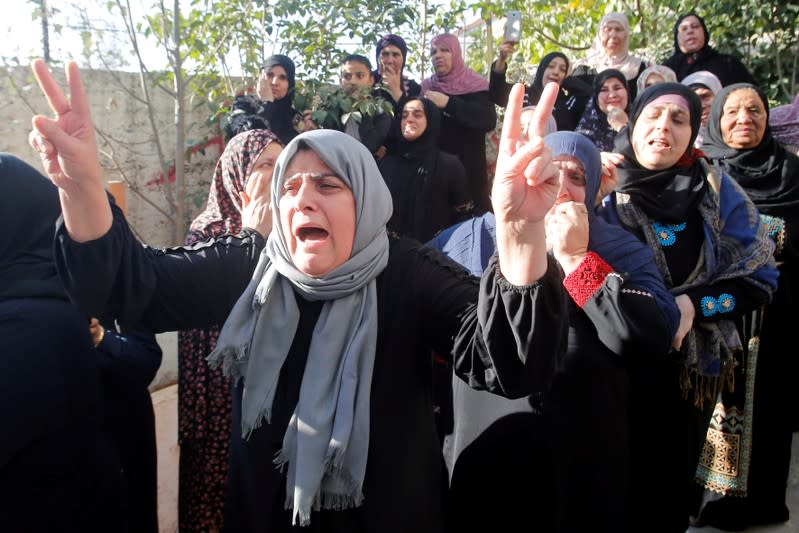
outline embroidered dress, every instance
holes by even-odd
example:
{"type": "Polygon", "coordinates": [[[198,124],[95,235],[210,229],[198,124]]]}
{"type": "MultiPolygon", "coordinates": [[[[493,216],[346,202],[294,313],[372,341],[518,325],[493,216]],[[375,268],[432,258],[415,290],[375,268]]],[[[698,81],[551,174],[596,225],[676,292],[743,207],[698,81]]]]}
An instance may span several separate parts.
{"type": "Polygon", "coordinates": [[[776,244],[774,254],[779,266],[780,276],[777,290],[771,303],[744,317],[742,328],[751,338],[747,351],[736,367],[736,389],[721,395],[715,409],[696,478],[706,490],[705,497],[710,500],[699,515],[700,523],[724,529],[735,530],[784,521],[789,517],[785,503],[786,489],[791,453],[792,432],[798,427],[795,390],[796,362],[793,337],[795,308],[797,300],[797,249],[794,236],[799,222],[799,158],[789,153],[776,142],[767,126],[759,145],[746,149],[733,149],[726,144],[721,130],[720,121],[725,101],[733,91],[744,89],[757,93],[767,113],[768,103],[760,88],[747,84],[737,84],[725,88],[716,95],[708,123],[708,135],[703,150],[741,185],[757,207],[768,238],[776,244]]]}

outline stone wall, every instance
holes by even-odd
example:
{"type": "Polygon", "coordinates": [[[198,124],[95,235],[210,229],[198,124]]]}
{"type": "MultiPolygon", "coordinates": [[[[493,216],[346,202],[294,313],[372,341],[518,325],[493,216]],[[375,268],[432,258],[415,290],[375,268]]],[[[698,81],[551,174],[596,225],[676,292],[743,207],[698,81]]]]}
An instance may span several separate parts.
{"type": "MultiPolygon", "coordinates": [[[[170,246],[176,244],[171,223],[159,210],[170,211],[164,193],[163,178],[146,107],[134,95],[141,94],[139,76],[131,73],[112,73],[96,70],[82,70],[81,75],[86,89],[97,130],[101,162],[106,180],[129,179],[126,195],[129,221],[141,240],[153,246],[170,246]]],[[[8,68],[0,76],[0,151],[12,153],[41,170],[40,158],[28,145],[27,140],[31,125],[31,118],[36,112],[50,116],[50,110],[28,67],[8,68]]],[[[191,101],[186,104],[193,111],[187,114],[186,180],[187,188],[187,221],[191,220],[204,208],[215,163],[221,153],[222,145],[217,133],[203,126],[208,107],[191,101]]],[[[165,157],[173,167],[175,149],[174,100],[160,88],[151,88],[158,133],[165,157]]],[[[158,340],[164,352],[163,363],[151,387],[155,391],[177,380],[176,333],[158,334],[158,340]]],[[[66,92],[63,70],[55,70],[54,75],[66,92]]]]}
{"type": "MultiPolygon", "coordinates": [[[[176,244],[170,220],[158,210],[170,213],[153,132],[146,106],[136,97],[141,94],[139,74],[84,69],[81,74],[88,96],[97,131],[101,162],[106,180],[127,180],[128,219],[142,241],[153,246],[168,246],[176,244]]],[[[50,110],[28,67],[18,67],[5,70],[0,81],[0,151],[10,152],[33,164],[38,169],[42,168],[39,159],[27,143],[32,114],[41,113],[50,116],[50,110]]],[[[186,145],[186,217],[189,222],[204,207],[215,163],[222,150],[221,138],[204,124],[209,108],[201,102],[188,101],[186,145]]],[[[174,121],[174,101],[162,88],[150,87],[157,132],[167,166],[173,169],[176,140],[174,121]]],[[[58,69],[54,74],[66,91],[63,70],[58,69]]]]}

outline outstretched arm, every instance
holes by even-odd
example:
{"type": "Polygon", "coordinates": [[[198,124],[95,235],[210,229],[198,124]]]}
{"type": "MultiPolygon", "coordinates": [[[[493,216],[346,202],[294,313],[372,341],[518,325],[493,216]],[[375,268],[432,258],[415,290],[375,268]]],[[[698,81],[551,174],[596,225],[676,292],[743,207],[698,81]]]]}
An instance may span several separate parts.
{"type": "Polygon", "coordinates": [[[544,217],[554,202],[558,189],[558,170],[551,161],[551,152],[543,143],[548,118],[551,114],[558,91],[557,83],[548,83],[543,92],[528,131],[530,142],[522,141],[520,116],[523,105],[524,86],[518,83],[512,88],[504,121],[492,193],[492,202],[496,219],[496,234],[500,269],[504,277],[511,283],[519,286],[528,285],[538,280],[545,274],[547,267],[547,256],[544,217]]]}
{"type": "Polygon", "coordinates": [[[30,144],[40,155],[45,171],[54,184],[58,186],[65,225],[71,238],[79,243],[97,239],[109,231],[112,221],[112,214],[102,181],[94,128],[86,95],[77,64],[71,60],[66,66],[66,77],[69,90],[69,98],[64,94],[43,60],[37,59],[32,62],[32,69],[42,91],[55,115],[53,119],[40,115],[34,116],[32,120],[33,129],[29,138],[30,144]]]}

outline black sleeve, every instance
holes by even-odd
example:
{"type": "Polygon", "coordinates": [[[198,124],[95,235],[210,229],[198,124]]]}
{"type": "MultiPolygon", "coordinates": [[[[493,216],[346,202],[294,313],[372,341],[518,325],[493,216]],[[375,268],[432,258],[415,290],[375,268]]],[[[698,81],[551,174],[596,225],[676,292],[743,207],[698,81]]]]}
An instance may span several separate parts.
{"type": "Polygon", "coordinates": [[[72,300],[88,315],[116,319],[126,327],[138,326],[156,332],[207,327],[222,324],[249,281],[264,245],[264,239],[254,230],[245,230],[238,236],[225,236],[188,246],[160,249],[143,246],[135,239],[118,207],[113,206],[114,221],[107,234],[93,241],[78,243],[70,239],[61,219],[57,226],[55,248],[56,264],[63,283],[72,300]]]}
{"type": "Polygon", "coordinates": [[[489,99],[495,104],[503,108],[507,106],[510,91],[513,85],[506,82],[506,71],[499,73],[494,70],[494,63],[492,63],[489,79],[489,99]]]}
{"type": "Polygon", "coordinates": [[[643,357],[649,358],[667,355],[671,348],[673,335],[672,328],[654,296],[648,289],[631,283],[628,276],[616,273],[612,273],[605,278],[601,285],[585,303],[582,309],[593,325],[600,341],[613,353],[628,360],[643,357]]]}
{"type": "Polygon", "coordinates": [[[543,388],[548,381],[557,353],[566,347],[568,318],[565,295],[557,265],[551,258],[545,276],[531,286],[517,287],[510,284],[499,274],[496,256],[492,259],[480,280],[471,276],[459,265],[432,248],[422,247],[415,265],[414,297],[422,299],[420,320],[437,353],[452,360],[455,372],[473,388],[488,390],[496,394],[512,398],[525,396],[543,388]]]}
{"type": "Polygon", "coordinates": [[[392,116],[386,113],[381,113],[368,117],[364,117],[359,127],[359,134],[361,138],[361,142],[366,146],[370,153],[374,154],[386,142],[392,123],[392,116]]]}
{"type": "Polygon", "coordinates": [[[464,126],[486,132],[493,130],[496,126],[497,119],[495,106],[489,98],[489,93],[485,91],[461,96],[449,95],[449,99],[446,106],[442,111],[464,126]]]}
{"type": "Polygon", "coordinates": [[[701,322],[712,322],[724,319],[735,319],[770,301],[770,294],[765,292],[751,284],[744,278],[723,281],[715,284],[698,287],[688,290],[685,294],[689,296],[696,311],[695,320],[701,322]],[[721,312],[720,305],[729,300],[728,296],[732,296],[733,307],[728,311],[721,312]]]}
{"type": "Polygon", "coordinates": [[[448,202],[451,209],[450,217],[453,224],[466,220],[472,217],[474,207],[471,198],[469,184],[463,164],[457,156],[440,152],[439,155],[439,165],[442,166],[440,175],[446,180],[448,193],[448,202]]]}
{"type": "Polygon", "coordinates": [[[153,333],[143,330],[128,330],[123,333],[117,330],[113,321],[103,320],[102,325],[105,331],[103,338],[96,348],[98,352],[100,368],[104,371],[146,388],[154,378],[162,361],[162,351],[153,333]]]}

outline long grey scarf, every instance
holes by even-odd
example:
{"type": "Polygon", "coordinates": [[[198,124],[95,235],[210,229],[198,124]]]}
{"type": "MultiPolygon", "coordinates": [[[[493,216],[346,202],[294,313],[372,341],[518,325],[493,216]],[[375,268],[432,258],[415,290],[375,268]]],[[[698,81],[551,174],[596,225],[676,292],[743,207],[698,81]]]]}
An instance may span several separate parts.
{"type": "Polygon", "coordinates": [[[363,498],[362,489],[368,453],[370,392],[377,337],[377,310],[376,277],[388,263],[388,242],[385,225],[392,213],[391,198],[372,156],[362,144],[343,133],[330,130],[317,130],[299,135],[285,147],[276,165],[272,186],[273,229],[250,284],[234,307],[220,334],[216,349],[208,358],[212,366],[222,365],[225,374],[244,381],[241,430],[245,439],[266,420],[271,421],[272,405],[281,369],[292,343],[299,319],[295,291],[305,298],[325,302],[313,332],[297,405],[285,432],[282,447],[274,461],[279,467],[287,465],[286,507],[293,510],[293,524],[309,525],[311,509],[344,509],[361,505],[363,498]],[[296,269],[292,263],[280,217],[279,201],[290,160],[300,147],[310,148],[339,177],[349,185],[355,198],[356,228],[352,253],[348,261],[322,277],[312,278],[296,269]]]}

